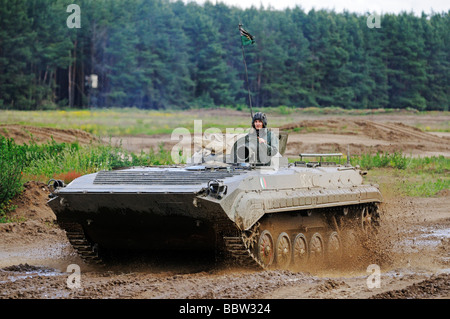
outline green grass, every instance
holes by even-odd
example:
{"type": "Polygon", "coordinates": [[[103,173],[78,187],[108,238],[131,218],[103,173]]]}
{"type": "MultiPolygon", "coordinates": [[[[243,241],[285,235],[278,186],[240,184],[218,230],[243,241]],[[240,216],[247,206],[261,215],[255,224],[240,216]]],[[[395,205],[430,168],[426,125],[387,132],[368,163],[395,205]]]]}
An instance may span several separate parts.
{"type": "Polygon", "coordinates": [[[404,194],[410,196],[427,197],[436,195],[439,192],[450,188],[450,179],[446,179],[439,177],[435,179],[419,176],[415,184],[413,180],[410,180],[410,183],[404,183],[400,189],[402,190],[404,194]]]}
{"type": "Polygon", "coordinates": [[[403,171],[391,168],[374,168],[368,172],[368,174],[365,178],[368,182],[377,183],[380,187],[382,194],[387,194],[394,197],[400,196],[423,197],[431,197],[437,195],[439,192],[450,189],[450,178],[444,173],[439,173],[427,171],[421,171],[415,172],[408,170],[403,171]]]}
{"type": "Polygon", "coordinates": [[[427,125],[420,123],[416,124],[415,126],[425,132],[438,132],[449,133],[450,131],[450,121],[442,121],[438,123],[435,123],[433,126],[427,125]]]}
{"type": "Polygon", "coordinates": [[[194,120],[202,119],[202,130],[210,127],[214,127],[222,129],[229,127],[249,127],[249,116],[247,112],[242,112],[242,116],[212,115],[204,117],[200,114],[187,112],[143,110],[132,108],[125,109],[76,110],[42,111],[4,111],[0,110],[0,116],[3,124],[15,124],[64,129],[80,129],[100,137],[138,135],[143,134],[147,135],[164,134],[171,134],[174,129],[180,127],[186,128],[193,132],[194,129],[194,120]]]}
{"type": "Polygon", "coordinates": [[[369,170],[369,177],[372,181],[384,186],[385,190],[400,195],[408,196],[425,197],[433,196],[442,191],[450,188],[450,159],[443,156],[421,157],[409,157],[399,153],[389,154],[385,153],[379,154],[373,155],[364,155],[351,160],[352,164],[359,165],[363,169],[369,170]]]}

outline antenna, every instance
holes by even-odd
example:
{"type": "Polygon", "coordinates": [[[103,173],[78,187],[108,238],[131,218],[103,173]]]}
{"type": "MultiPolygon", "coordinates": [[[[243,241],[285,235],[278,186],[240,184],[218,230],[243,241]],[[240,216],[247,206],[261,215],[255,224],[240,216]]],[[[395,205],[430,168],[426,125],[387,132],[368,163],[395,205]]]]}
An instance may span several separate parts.
{"type": "MultiPolygon", "coordinates": [[[[243,61],[245,69],[245,76],[246,84],[248,92],[249,104],[251,114],[251,118],[253,118],[252,104],[251,95],[248,78],[248,73],[245,55],[244,45],[242,41],[241,42],[241,46],[243,58],[243,61]]],[[[249,34],[242,28],[242,24],[240,23],[239,23],[239,29],[241,36],[244,34],[249,34]]]]}
{"type": "Polygon", "coordinates": [[[350,154],[349,143],[347,146],[347,166],[350,166],[350,154]]]}

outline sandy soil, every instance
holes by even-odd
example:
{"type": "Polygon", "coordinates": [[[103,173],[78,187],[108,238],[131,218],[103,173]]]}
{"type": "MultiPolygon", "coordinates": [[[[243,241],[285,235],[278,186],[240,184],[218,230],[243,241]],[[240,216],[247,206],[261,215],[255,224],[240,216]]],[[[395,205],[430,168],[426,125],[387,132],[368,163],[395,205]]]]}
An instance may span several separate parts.
{"type": "MultiPolygon", "coordinates": [[[[55,216],[46,204],[48,190],[45,184],[30,182],[25,185],[25,192],[14,201],[17,206],[16,217],[26,217],[23,222],[0,224],[0,299],[76,299],[109,298],[132,299],[259,299],[321,299],[418,298],[431,299],[450,298],[450,193],[446,190],[431,198],[400,198],[390,194],[384,194],[385,200],[381,207],[382,225],[376,238],[364,241],[361,247],[337,264],[300,271],[288,270],[251,271],[216,263],[208,256],[156,255],[139,256],[129,259],[120,259],[108,265],[87,265],[77,255],[70,245],[63,231],[54,224],[55,216]],[[74,264],[81,266],[80,287],[73,288],[68,282],[73,274],[67,266],[74,264]],[[374,264],[380,267],[379,287],[373,287],[373,273],[369,266],[374,264]]],[[[328,136],[333,145],[346,148],[350,137],[356,148],[363,144],[378,147],[405,145],[404,152],[410,149],[420,154],[430,153],[449,154],[449,140],[447,136],[439,136],[421,132],[404,124],[388,124],[384,121],[367,121],[361,124],[357,118],[350,121],[315,119],[316,132],[296,135],[291,141],[296,145],[288,148],[287,153],[325,151],[328,136]],[[333,129],[333,125],[340,127],[339,134],[333,129]]],[[[309,118],[301,126],[311,124],[309,118]]],[[[146,147],[148,139],[144,137],[146,147]]]]}
{"type": "Polygon", "coordinates": [[[81,144],[88,144],[92,141],[98,140],[92,135],[82,130],[70,129],[59,129],[13,124],[0,124],[0,134],[8,138],[14,138],[16,143],[29,143],[31,139],[38,144],[49,141],[53,138],[57,143],[70,143],[77,142],[81,144]]]}
{"type": "Polygon", "coordinates": [[[332,152],[337,151],[346,154],[348,146],[351,154],[358,154],[382,152],[387,152],[391,153],[398,151],[408,155],[419,156],[435,156],[439,155],[450,156],[450,138],[446,135],[437,135],[422,131],[414,127],[398,122],[389,122],[362,120],[332,119],[334,120],[308,120],[292,125],[286,125],[280,129],[309,128],[312,132],[304,134],[289,134],[288,147],[286,151],[287,156],[294,156],[299,153],[318,152],[332,152]]]}

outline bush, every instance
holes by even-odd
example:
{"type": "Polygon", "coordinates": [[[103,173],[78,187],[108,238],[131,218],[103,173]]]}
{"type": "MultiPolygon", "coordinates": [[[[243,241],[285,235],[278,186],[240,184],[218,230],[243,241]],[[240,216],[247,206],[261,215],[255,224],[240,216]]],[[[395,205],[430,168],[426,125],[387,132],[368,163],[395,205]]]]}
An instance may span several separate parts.
{"type": "Polygon", "coordinates": [[[25,154],[23,150],[13,142],[15,140],[0,136],[0,205],[4,205],[1,207],[5,207],[4,204],[9,201],[18,193],[22,190],[22,177],[25,158],[25,154]]]}
{"type": "Polygon", "coordinates": [[[386,153],[382,153],[378,152],[378,153],[374,155],[370,154],[364,154],[360,156],[356,156],[351,158],[352,165],[360,165],[361,168],[365,169],[389,167],[400,169],[405,169],[410,166],[413,159],[402,154],[403,153],[395,152],[392,154],[386,153]]]}

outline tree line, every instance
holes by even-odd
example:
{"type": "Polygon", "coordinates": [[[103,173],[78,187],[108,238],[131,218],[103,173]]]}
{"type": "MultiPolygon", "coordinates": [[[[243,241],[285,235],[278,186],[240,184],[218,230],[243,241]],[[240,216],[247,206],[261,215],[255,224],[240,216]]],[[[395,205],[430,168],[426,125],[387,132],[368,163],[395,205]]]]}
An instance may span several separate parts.
{"type": "Polygon", "coordinates": [[[273,106],[367,108],[414,108],[420,110],[448,110],[450,81],[450,12],[416,15],[412,13],[384,14],[379,17],[380,27],[368,27],[366,14],[320,10],[305,11],[299,7],[281,11],[263,7],[244,9],[228,6],[220,2],[201,5],[191,2],[159,0],[0,0],[0,109],[52,109],[60,107],[136,107],[149,109],[247,105],[249,101],[238,23],[242,23],[245,29],[254,36],[256,43],[244,47],[248,73],[248,86],[253,106],[262,107],[273,106]],[[70,27],[71,12],[67,12],[67,7],[74,2],[80,7],[80,28],[70,27]],[[92,88],[90,74],[98,75],[98,86],[92,88]]]}

